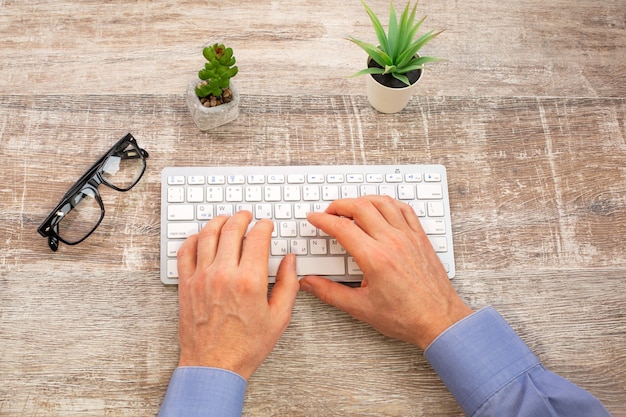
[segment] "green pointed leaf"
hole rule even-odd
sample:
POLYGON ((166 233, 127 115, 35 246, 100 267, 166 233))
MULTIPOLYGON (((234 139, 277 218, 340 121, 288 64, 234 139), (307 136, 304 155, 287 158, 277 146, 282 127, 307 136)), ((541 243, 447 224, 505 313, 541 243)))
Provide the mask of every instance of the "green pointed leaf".
POLYGON ((391 58, 383 51, 379 48, 373 45, 359 40, 354 38, 347 38, 351 41, 356 44, 360 47, 373 59, 380 65, 384 67, 387 64, 391 63, 391 58))
POLYGON ((350 77, 356 77, 369 74, 383 74, 384 72, 385 71, 381 68, 374 67, 372 68, 368 68, 361 70, 356 73, 352 74, 350 77))
POLYGON ((397 69, 395 65, 389 66, 390 65, 386 65, 383 74, 386 74, 393 73, 397 72, 397 69))
POLYGON ((422 69, 426 63, 439 62, 443 61, 443 59, 432 57, 424 56, 426 57, 420 57, 411 62, 407 65, 402 67, 398 67, 398 72, 403 73, 403 74, 417 69, 422 69))
POLYGON ((390 0, 390 7, 388 29, 388 37, 389 47, 386 52, 391 56, 392 60, 396 60, 397 47, 399 40, 400 31, 398 27, 398 23, 396 13, 392 3, 390 0))
POLYGON ((421 37, 407 48, 398 58, 398 65, 403 66, 411 60, 424 45, 425 45, 441 33, 442 31, 437 32, 431 31, 421 37))
POLYGON ((392 73, 393 77, 401 81, 408 86, 410 85, 409 79, 405 75, 396 73, 392 73))
POLYGON ((373 11, 369 7, 363 0, 361 2, 366 10, 366 11, 369 16, 372 23, 379 43, 383 51, 388 51, 389 46, 386 34, 384 29, 380 21, 373 11))

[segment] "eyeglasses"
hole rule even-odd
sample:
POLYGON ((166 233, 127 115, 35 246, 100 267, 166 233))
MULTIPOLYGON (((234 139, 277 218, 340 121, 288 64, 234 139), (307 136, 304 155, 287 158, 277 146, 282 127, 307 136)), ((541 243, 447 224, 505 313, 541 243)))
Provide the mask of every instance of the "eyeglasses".
POLYGON ((130 190, 140 179, 145 171, 148 152, 139 147, 134 137, 130 133, 121 139, 88 170, 68 191, 56 207, 39 227, 38 231, 43 237, 47 237, 49 246, 54 252, 58 249, 59 241, 69 245, 75 245, 86 239, 99 225, 104 217, 105 212, 103 203, 98 190, 98 185, 103 184, 115 190, 122 192, 130 190))

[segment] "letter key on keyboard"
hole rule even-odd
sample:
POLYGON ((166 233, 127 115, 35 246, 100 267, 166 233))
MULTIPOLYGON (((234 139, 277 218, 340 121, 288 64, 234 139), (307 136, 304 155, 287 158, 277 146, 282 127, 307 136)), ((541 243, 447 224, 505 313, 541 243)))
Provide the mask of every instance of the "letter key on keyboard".
POLYGON ((296 256, 297 275, 323 275, 342 282, 357 282, 362 280, 362 274, 356 262, 337 240, 312 226, 306 219, 307 212, 324 211, 332 201, 341 198, 351 198, 375 194, 388 195, 409 205, 413 208, 450 278, 454 277, 455 269, 446 170, 442 165, 348 165, 342 166, 172 167, 165 168, 162 173, 161 214, 161 281, 166 284, 178 284, 176 253, 186 238, 200 231, 207 222, 219 215, 231 215, 244 209, 253 213, 253 222, 262 219, 271 219, 274 223, 268 266, 269 282, 274 282, 278 267, 285 254, 293 252, 296 256))

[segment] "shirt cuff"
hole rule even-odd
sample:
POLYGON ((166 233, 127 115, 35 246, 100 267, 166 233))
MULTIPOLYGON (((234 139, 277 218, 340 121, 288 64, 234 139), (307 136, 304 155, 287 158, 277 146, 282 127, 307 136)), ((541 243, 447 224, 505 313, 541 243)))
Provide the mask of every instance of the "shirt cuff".
POLYGON ((424 352, 425 356, 467 415, 471 416, 483 403, 508 383, 523 373, 540 364, 539 360, 493 307, 486 307, 465 318, 452 326, 436 338, 424 352))
POLYGON ((190 417, 240 417, 242 413, 247 383, 244 378, 233 372, 222 369, 207 367, 178 367, 174 371, 159 413, 159 417, 181 416, 190 417))

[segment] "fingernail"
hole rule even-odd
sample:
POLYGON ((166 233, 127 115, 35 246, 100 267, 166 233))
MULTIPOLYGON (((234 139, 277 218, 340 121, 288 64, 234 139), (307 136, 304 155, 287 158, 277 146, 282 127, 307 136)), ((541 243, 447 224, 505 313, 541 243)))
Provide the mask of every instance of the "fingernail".
POLYGON ((300 289, 306 292, 310 293, 312 292, 312 288, 309 283, 304 280, 300 280, 300 289))

